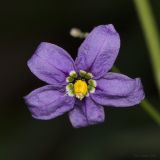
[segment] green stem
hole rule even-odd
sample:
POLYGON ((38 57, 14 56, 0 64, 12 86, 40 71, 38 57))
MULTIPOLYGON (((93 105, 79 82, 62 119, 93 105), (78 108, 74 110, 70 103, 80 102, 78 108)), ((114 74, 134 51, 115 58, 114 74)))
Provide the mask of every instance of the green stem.
MULTIPOLYGON (((139 105, 143 108, 154 121, 159 125, 160 125, 160 114, 150 102, 145 98, 139 105)), ((113 66, 112 70, 115 72, 121 73, 120 72, 120 71, 117 67, 113 66)))
POLYGON ((155 80, 158 88, 159 93, 160 95, 160 44, 158 30, 154 17, 152 11, 150 4, 148 0, 134 0, 136 11, 137 9, 138 16, 140 20, 141 25, 143 29, 144 34, 147 46, 148 47, 151 59, 152 66, 154 73, 155 80))
POLYGON ((160 114, 159 113, 147 99, 146 99, 142 101, 140 105, 154 120, 159 126, 160 124, 160 114))

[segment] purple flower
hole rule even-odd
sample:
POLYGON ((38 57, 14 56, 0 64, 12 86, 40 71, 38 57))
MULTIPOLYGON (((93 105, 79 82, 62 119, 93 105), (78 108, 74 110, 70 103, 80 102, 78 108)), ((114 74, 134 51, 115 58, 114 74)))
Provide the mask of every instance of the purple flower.
POLYGON ((26 103, 34 118, 39 119, 46 120, 54 118, 68 112, 71 123, 74 127, 78 128, 103 122, 105 118, 104 110, 102 106, 127 107, 135 105, 141 102, 144 98, 144 93, 140 78, 132 79, 122 74, 116 73, 108 72, 112 67, 118 54, 120 46, 120 38, 113 25, 102 25, 93 29, 86 39, 84 41, 79 48, 77 57, 74 63, 70 55, 63 49, 51 43, 42 42, 34 54, 28 62, 28 66, 32 72, 34 74, 40 79, 50 84, 33 91, 28 95, 25 98, 26 103))

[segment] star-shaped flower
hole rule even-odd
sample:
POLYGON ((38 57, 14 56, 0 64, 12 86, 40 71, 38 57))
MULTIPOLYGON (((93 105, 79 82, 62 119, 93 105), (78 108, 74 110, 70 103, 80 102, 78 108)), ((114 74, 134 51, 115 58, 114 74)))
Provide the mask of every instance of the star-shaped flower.
POLYGON ((77 57, 74 63, 70 55, 63 49, 56 45, 46 42, 42 42, 34 54, 28 62, 28 66, 32 72, 34 74, 40 79, 49 84, 33 91, 28 95, 25 98, 26 103, 34 118, 45 120, 52 119, 65 113, 68 112, 71 123, 74 127, 78 128, 103 122, 105 118, 104 110, 102 106, 127 107, 135 105, 141 102, 144 98, 144 93, 140 78, 132 79, 127 76, 117 73, 108 72, 112 67, 118 54, 120 46, 120 38, 113 25, 109 25, 101 25, 93 29, 84 41, 79 48, 77 57))

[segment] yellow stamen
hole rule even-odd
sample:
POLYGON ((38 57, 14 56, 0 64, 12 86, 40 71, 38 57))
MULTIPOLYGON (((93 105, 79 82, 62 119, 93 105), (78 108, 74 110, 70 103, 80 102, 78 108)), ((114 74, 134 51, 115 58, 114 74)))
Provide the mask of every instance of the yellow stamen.
POLYGON ((87 93, 88 92, 88 88, 86 82, 81 80, 77 80, 74 85, 74 93, 77 98, 81 100, 82 100, 87 93))

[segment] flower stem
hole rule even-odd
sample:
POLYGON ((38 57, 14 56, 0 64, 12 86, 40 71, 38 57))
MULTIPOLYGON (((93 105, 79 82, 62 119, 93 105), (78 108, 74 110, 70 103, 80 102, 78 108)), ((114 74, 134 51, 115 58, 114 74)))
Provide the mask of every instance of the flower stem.
POLYGON ((159 93, 160 95, 160 42, 159 38, 158 29, 153 15, 152 10, 150 5, 149 0, 134 0, 136 10, 137 10, 138 15, 141 25, 143 29, 144 34, 147 46, 148 47, 151 59, 152 66, 154 73, 155 80, 158 88, 159 93))
POLYGON ((153 106, 153 105, 146 99, 142 101, 140 105, 154 120, 159 126, 160 124, 160 114, 153 106))
MULTIPOLYGON (((139 105, 148 113, 148 116, 149 114, 151 118, 159 125, 160 125, 160 114, 150 102, 145 98, 139 105)), ((117 67, 113 66, 112 70, 115 72, 121 73, 120 72, 120 71, 117 67)))

